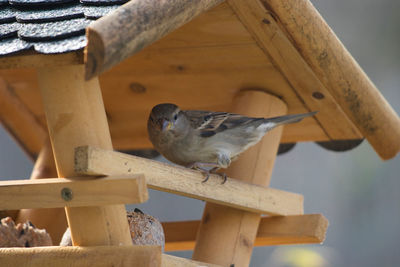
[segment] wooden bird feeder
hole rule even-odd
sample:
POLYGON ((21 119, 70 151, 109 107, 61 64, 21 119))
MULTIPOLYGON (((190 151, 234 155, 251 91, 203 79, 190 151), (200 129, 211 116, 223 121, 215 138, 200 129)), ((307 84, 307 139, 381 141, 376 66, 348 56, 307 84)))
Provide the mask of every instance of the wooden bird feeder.
POLYGON ((72 233, 74 247, 14 248, 0 248, 0 262, 8 266, 74 266, 78 263, 82 266, 109 266, 176 266, 248 266, 253 246, 291 244, 322 243, 328 223, 322 214, 303 215, 303 199, 301 195, 268 187, 279 144, 315 141, 330 149, 343 150, 351 148, 366 138, 383 160, 393 158, 400 150, 400 119, 308 0, 203 0, 195 1, 173 0, 129 1, 86 27, 87 46, 82 50, 59 54, 45 54, 29 50, 0 57, 0 119, 9 132, 36 163, 31 180, 0 182, 0 210, 20 210, 18 220, 31 219, 39 226, 48 230, 56 241, 66 229, 63 207, 72 233), (156 103, 171 102, 183 108, 234 112, 254 116, 266 117, 319 110, 317 115, 300 123, 274 129, 261 142, 244 153, 227 171, 228 181, 221 186, 218 176, 212 175, 207 183, 201 183, 203 176, 199 172, 122 153, 132 150, 153 148, 147 137, 146 122, 151 109, 156 103), (194 249, 193 261, 161 254, 160 246, 132 246, 123 203, 143 203, 147 198, 147 187, 207 201, 202 221, 163 223, 166 236, 166 251, 194 249), (36 179, 57 176, 63 179, 36 179))

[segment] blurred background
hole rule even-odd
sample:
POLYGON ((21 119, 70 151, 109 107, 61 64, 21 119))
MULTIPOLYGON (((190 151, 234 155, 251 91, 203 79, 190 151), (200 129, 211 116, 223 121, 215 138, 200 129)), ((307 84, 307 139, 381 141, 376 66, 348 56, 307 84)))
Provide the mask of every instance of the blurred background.
MULTIPOLYGON (((330 220, 326 240, 323 245, 315 245, 260 247, 254 249, 251 266, 287 267, 340 266, 398 266, 400 262, 400 156, 384 163, 376 154, 367 142, 363 142, 360 146, 351 151, 343 153, 330 152, 312 143, 300 143, 290 152, 278 157, 272 177, 271 187, 304 194, 305 213, 322 213, 330 220)), ((313 0, 312 2, 353 56, 397 112, 400 113, 400 0, 313 0)), ((191 220, 201 220, 204 202, 150 190, 150 201, 137 207, 162 221, 191 220)), ((29 178, 33 164, 4 130, 0 127, 0 179, 14 179, 29 178)), ((171 254, 191 258, 192 251, 172 252, 171 254)))

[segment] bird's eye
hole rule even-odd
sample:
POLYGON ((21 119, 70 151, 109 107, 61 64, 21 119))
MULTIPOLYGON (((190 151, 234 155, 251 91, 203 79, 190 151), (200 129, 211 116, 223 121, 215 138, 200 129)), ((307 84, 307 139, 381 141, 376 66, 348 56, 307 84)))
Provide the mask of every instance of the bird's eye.
POLYGON ((178 116, 176 113, 173 118, 175 122, 177 120, 178 116))

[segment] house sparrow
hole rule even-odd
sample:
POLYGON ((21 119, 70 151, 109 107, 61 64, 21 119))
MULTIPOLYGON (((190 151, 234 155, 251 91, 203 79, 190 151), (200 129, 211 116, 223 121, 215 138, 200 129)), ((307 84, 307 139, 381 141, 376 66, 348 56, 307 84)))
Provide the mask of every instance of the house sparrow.
MULTIPOLYGON (((254 118, 241 115, 223 112, 200 111, 194 110, 181 110, 174 104, 165 103, 157 105, 152 109, 148 121, 148 132, 150 139, 156 150, 171 162, 190 168, 202 171, 206 176, 204 182, 208 180, 210 173, 214 173, 221 168, 227 168, 236 157, 251 146, 256 144, 269 131, 279 125, 298 122, 306 117, 313 116, 316 112, 301 114, 288 115, 271 118, 254 118), (211 170, 206 168, 211 166, 211 170)), ((223 174, 224 183, 227 175, 223 174)))

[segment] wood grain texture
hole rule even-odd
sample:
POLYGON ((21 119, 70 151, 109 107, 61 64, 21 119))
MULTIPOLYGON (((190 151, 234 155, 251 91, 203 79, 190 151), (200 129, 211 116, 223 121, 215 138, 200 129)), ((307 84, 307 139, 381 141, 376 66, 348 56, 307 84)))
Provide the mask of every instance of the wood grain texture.
POLYGON ((81 51, 71 52, 67 53, 46 55, 31 51, 28 51, 20 53, 17 55, 4 56, 0 57, 0 69, 26 68, 31 67, 36 68, 40 67, 53 66, 58 66, 79 64, 83 64, 83 52, 81 51))
POLYGON ((15 248, 0 248, 0 266, 38 267, 90 267, 94 266, 99 267, 109 267, 107 266, 123 267, 142 266, 157 267, 161 266, 161 247, 157 246, 104 246, 82 247, 55 247, 15 248))
POLYGON ((147 201, 148 195, 145 180, 143 175, 133 175, 124 178, 113 177, 90 179, 81 177, 72 179, 56 178, 25 180, 20 180, 0 181, 0 210, 8 210, 26 208, 48 208, 71 207, 101 206, 106 205, 136 203, 141 203, 147 201), (61 191, 66 188, 72 192, 72 200, 67 200, 63 199, 61 191))
POLYGON ((85 51, 86 79, 89 79, 107 70, 150 44, 166 35, 208 9, 223 1, 221 0, 203 0, 195 1, 173 0, 166 1, 150 0, 143 0, 139 1, 131 1, 120 7, 110 14, 98 20, 90 25, 87 30, 88 45, 85 51))
POLYGON ((209 181, 202 183, 204 176, 198 171, 193 170, 143 158, 133 156, 117 152, 100 149, 92 147, 79 147, 76 151, 76 172, 81 174, 92 175, 110 175, 127 174, 139 172, 143 173, 146 178, 147 186, 152 189, 163 191, 221 204, 249 211, 267 214, 282 215, 297 215, 303 213, 303 199, 302 195, 297 194, 261 186, 253 185, 228 178, 225 184, 221 184, 221 177, 218 175, 210 175, 209 181))
POLYGON ((314 7, 310 1, 274 0, 261 0, 264 4, 274 15, 287 32, 298 50, 317 76, 346 114, 358 128, 371 144, 382 159, 389 159, 395 157, 400 150, 400 118, 343 45, 314 7))
POLYGON ((164 267, 218 267, 219 265, 190 260, 185 258, 178 257, 166 254, 162 254, 162 262, 161 266, 164 267))
MULTIPOLYGON (((246 212, 228 207, 221 206, 213 203, 206 203, 201 224, 196 239, 196 243, 192 258, 197 260, 209 262, 226 266, 249 266, 253 247, 256 236, 259 223, 261 218, 259 214, 246 212)), ((249 183, 265 186, 269 185, 270 179, 282 133, 283 127, 280 126, 267 133, 261 141, 241 154, 237 160, 233 162, 227 170, 227 175, 249 183)), ((259 91, 245 91, 235 97, 231 111, 234 113, 242 114, 253 117, 273 117, 287 114, 287 105, 280 99, 275 96, 259 91)))
POLYGON ((7 131, 14 137, 31 159, 35 158, 37 152, 39 151, 43 144, 47 135, 46 130, 39 122, 37 119, 16 94, 13 87, 0 76, 0 121, 7 131))
POLYGON ((242 0, 229 0, 228 3, 241 21, 252 35, 261 49, 270 57, 273 64, 286 78, 299 99, 312 111, 319 111, 315 117, 330 139, 343 139, 344 135, 351 139, 358 139, 362 137, 358 130, 348 118, 313 71, 306 62, 286 35, 285 31, 281 29, 272 14, 263 6, 259 0, 244 1, 242 0), (317 94, 320 97, 313 97, 317 94))
MULTIPOLYGON (((286 216, 282 216, 262 217, 258 228, 257 235, 254 245, 259 246, 285 245, 290 244, 309 244, 313 243, 317 244, 322 243, 325 239, 328 224, 328 220, 321 214, 304 214, 306 215, 286 216)), ((191 250, 194 248, 197 231, 201 221, 181 221, 179 222, 163 222, 162 224, 164 229, 166 242, 165 247, 165 251, 170 251, 191 250)))
MULTIPOLYGON (((112 150, 112 145, 98 79, 93 79, 87 83, 84 79, 84 65, 64 66, 38 69, 38 78, 51 141, 59 177, 76 177, 74 170, 74 147, 82 145, 93 145, 112 150)), ((66 208, 68 223, 71 230, 73 245, 131 245, 132 243, 124 205, 106 205, 108 206, 66 208)))
MULTIPOLYGON (((38 229, 45 229, 49 233, 54 244, 59 244, 64 233, 68 227, 64 208, 51 208, 45 209, 41 208, 39 209, 21 209, 16 220, 16 223, 22 223, 28 220, 32 222, 38 229)), ((47 138, 36 161, 32 171, 30 179, 39 179, 57 177, 57 172, 49 138, 47 138)))

